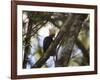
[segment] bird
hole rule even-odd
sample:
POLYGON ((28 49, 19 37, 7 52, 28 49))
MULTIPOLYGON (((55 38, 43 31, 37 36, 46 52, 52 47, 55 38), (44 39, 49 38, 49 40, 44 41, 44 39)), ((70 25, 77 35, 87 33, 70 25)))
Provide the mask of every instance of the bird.
POLYGON ((53 41, 53 39, 55 35, 55 30, 51 29, 49 29, 49 36, 46 36, 43 41, 43 52, 45 53, 49 47, 50 45, 53 41))

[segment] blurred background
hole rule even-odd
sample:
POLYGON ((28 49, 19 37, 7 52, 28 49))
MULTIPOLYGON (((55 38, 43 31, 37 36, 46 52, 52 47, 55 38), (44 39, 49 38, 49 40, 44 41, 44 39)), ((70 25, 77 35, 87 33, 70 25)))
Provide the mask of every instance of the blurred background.
MULTIPOLYGON (((53 37, 53 41, 56 38, 60 30, 64 24, 66 20, 69 16, 70 14, 74 15, 72 13, 68 13, 44 12, 27 11, 23 11, 23 19, 22 21, 23 25, 22 29, 23 28, 23 46, 23 68, 30 68, 45 54, 43 50, 43 42, 44 38, 50 35, 50 33, 54 33, 56 35, 53 37)), ((67 65, 68 66, 82 66, 89 65, 89 14, 81 14, 84 18, 84 15, 88 15, 87 16, 82 23, 81 27, 80 25, 81 29, 80 32, 78 34, 77 39, 74 44, 71 50, 73 51, 69 52, 71 53, 71 55, 67 57, 65 56, 67 58, 69 58, 67 65)), ((68 53, 64 53, 63 52, 64 49, 68 50, 65 48, 66 42, 64 38, 62 38, 60 42, 58 44, 56 48, 56 52, 54 56, 50 56, 46 61, 41 67, 49 68, 52 67, 67 67, 65 66, 63 65, 65 60, 64 57, 61 57, 65 54, 67 55, 68 53)), ((68 36, 63 36, 66 37, 68 36)))

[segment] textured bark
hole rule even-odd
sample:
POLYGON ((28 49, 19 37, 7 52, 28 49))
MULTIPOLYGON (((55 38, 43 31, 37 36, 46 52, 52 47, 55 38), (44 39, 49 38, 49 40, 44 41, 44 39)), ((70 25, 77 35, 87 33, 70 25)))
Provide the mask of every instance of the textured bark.
MULTIPOLYGON (((42 67, 47 60, 52 54, 50 53, 54 52, 55 49, 56 51, 56 48, 59 43, 63 37, 64 34, 69 31, 70 27, 74 21, 76 17, 75 15, 69 14, 68 18, 67 19, 64 24, 60 30, 60 31, 54 41, 50 46, 44 55, 37 61, 35 65, 32 66, 32 68, 38 68, 42 67)), ((55 53, 53 53, 53 54, 54 54, 55 53)))
POLYGON ((62 51, 62 55, 63 55, 61 59, 63 59, 63 63, 60 65, 63 67, 68 66, 69 60, 70 60, 71 54, 75 41, 77 38, 77 37, 82 25, 82 23, 86 17, 84 16, 83 18, 83 15, 76 15, 76 19, 72 25, 68 33, 66 33, 65 37, 66 35, 65 40, 65 44, 66 44, 63 49, 62 51))

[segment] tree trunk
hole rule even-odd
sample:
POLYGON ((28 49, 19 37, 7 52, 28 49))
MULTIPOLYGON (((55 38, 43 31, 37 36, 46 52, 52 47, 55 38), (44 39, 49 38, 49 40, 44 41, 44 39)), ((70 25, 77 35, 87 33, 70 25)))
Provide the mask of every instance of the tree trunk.
POLYGON ((23 64, 23 68, 26 68, 28 60, 28 56, 30 53, 30 40, 31 36, 29 35, 31 35, 32 23, 33 22, 29 21, 27 32, 25 39, 25 44, 24 55, 23 64))
POLYGON ((68 66, 69 61, 71 56, 72 51, 75 41, 76 40, 82 26, 82 23, 87 16, 88 15, 84 16, 86 15, 78 15, 80 14, 76 15, 76 18, 73 24, 72 25, 71 27, 70 25, 70 29, 65 35, 65 45, 61 53, 63 54, 61 55, 63 55, 61 59, 63 59, 63 63, 60 65, 63 67, 68 66))

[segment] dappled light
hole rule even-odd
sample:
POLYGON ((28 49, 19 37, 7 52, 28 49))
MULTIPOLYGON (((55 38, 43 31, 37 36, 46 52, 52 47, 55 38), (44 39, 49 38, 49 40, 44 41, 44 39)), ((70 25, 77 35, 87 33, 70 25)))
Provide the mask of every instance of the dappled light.
POLYGON ((89 49, 90 45, 89 34, 89 18, 90 20, 89 14, 81 14, 69 13, 51 12, 43 12, 27 11, 23 11, 23 20, 22 18, 23 26, 23 36, 22 34, 23 40, 23 68, 44 68, 61 67, 78 66, 84 66, 89 65, 89 49), (46 37, 48 37, 48 41, 45 42, 45 46, 44 43, 44 41, 46 37), (45 52, 44 50, 43 47, 48 45, 45 52), (51 42, 50 42, 50 39, 52 39, 51 42), (51 43, 49 44, 48 44, 49 42, 51 43), (51 36, 53 37, 50 37, 51 36))

